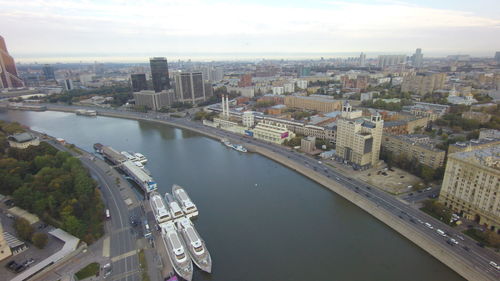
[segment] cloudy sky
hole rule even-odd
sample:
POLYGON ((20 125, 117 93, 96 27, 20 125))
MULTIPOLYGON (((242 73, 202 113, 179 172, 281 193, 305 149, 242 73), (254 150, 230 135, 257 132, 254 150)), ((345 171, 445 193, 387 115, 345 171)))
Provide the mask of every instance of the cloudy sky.
POLYGON ((347 1, 311 0, 118 0, 0 0, 0 33, 6 40, 10 52, 19 61, 32 61, 36 59, 59 60, 70 57, 95 58, 104 60, 148 57, 154 55, 181 58, 198 57, 215 58, 223 53, 233 56, 281 56, 285 57, 330 55, 336 53, 357 53, 362 51, 373 57, 380 52, 410 54, 419 46, 427 56, 437 56, 449 54, 468 54, 482 56, 493 56, 494 52, 500 50, 500 0, 404 0, 400 1, 382 0, 347 1))

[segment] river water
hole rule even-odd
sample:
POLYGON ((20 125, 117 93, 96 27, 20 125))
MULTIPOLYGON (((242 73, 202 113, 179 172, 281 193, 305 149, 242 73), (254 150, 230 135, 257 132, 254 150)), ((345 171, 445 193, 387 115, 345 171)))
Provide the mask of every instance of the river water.
POLYGON ((93 151, 92 145, 97 142, 122 150, 141 152, 149 159, 147 166, 158 183, 161 193, 171 190, 172 184, 177 183, 184 187, 201 212, 195 222, 195 227, 206 242, 213 259, 213 272, 210 276, 195 269, 194 280, 284 280, 377 280, 384 281, 415 280, 463 280, 459 275, 382 223, 341 197, 303 176, 258 154, 244 154, 227 148, 218 142, 195 133, 149 122, 103 117, 84 117, 68 113, 44 112, 1 111, 0 119, 20 122, 34 129, 56 137, 60 137, 88 151, 93 151))

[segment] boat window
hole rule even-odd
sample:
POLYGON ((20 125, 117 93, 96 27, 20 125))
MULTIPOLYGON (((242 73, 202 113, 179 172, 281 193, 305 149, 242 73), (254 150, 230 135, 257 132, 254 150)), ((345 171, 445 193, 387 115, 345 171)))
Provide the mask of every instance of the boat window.
POLYGON ((202 252, 203 250, 204 249, 200 246, 198 247, 196 247, 194 248, 196 252, 202 252))
POLYGON ((179 259, 179 260, 184 258, 185 256, 185 254, 183 253, 180 254, 175 256, 179 259))

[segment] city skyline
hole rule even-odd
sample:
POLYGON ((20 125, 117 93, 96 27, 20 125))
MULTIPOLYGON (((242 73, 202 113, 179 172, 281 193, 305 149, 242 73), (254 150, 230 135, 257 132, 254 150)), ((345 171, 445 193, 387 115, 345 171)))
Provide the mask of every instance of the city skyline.
POLYGON ((491 48, 500 45, 500 17, 492 11, 500 9, 500 5, 494 1, 484 0, 474 6, 464 1, 417 1, 316 1, 309 3, 275 1, 271 2, 251 1, 226 2, 222 1, 152 1, 131 3, 112 0, 98 2, 45 0, 22 3, 1 0, 0 25, 10 27, 2 31, 16 60, 23 63, 37 61, 42 62, 89 61, 139 61, 145 58, 158 55, 179 59, 193 58, 197 60, 267 58, 315 58, 323 56, 359 56, 360 51, 366 53, 368 59, 383 53, 405 54, 411 55, 416 48, 422 48, 428 58, 450 54, 469 54, 473 56, 493 57, 496 50, 491 48))

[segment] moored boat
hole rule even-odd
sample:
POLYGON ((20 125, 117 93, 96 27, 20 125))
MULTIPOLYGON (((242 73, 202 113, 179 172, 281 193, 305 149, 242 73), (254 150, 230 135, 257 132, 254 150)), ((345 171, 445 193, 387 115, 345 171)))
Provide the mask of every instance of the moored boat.
POLYGON ((185 215, 184 214, 184 213, 179 205, 169 193, 166 193, 165 195, 165 199, 169 207, 171 216, 175 220, 185 215))
POLYGON ((184 279, 189 281, 192 279, 193 271, 193 265, 185 246, 183 239, 181 239, 174 223, 172 222, 166 222, 161 224, 162 237, 166 247, 171 264, 177 274, 184 279))
POLYGON ((207 248, 205 242, 201 238, 191 221, 188 218, 184 217, 179 219, 177 223, 177 228, 185 242, 185 244, 194 263, 201 269, 209 273, 211 272, 212 262, 210 254, 207 248))
POLYGON ((165 204, 164 200, 158 192, 155 191, 150 194, 150 204, 153 211, 154 216, 157 223, 160 224, 171 220, 172 218, 168 208, 165 204))
POLYGON ((198 211, 196 206, 192 201, 185 190, 180 186, 176 184, 175 183, 172 187, 172 194, 173 196, 177 201, 181 207, 183 211, 189 218, 198 216, 198 211))

